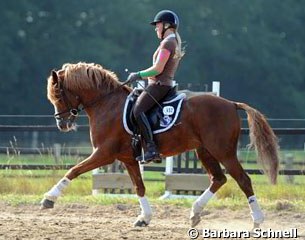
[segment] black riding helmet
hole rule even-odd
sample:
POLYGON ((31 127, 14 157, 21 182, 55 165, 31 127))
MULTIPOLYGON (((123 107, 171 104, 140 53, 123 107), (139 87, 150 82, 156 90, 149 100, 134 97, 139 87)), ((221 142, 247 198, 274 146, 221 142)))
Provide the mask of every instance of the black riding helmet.
POLYGON ((168 28, 171 28, 178 29, 179 25, 179 19, 177 15, 173 11, 167 10, 163 10, 159 12, 158 12, 154 18, 154 20, 149 24, 154 25, 155 25, 159 22, 168 23, 169 25, 169 26, 165 28, 163 24, 162 38, 163 40, 163 36, 165 32, 168 28))
POLYGON ((177 15, 172 11, 168 10, 161 10, 163 11, 158 12, 154 18, 154 20, 149 24, 155 25, 159 22, 169 23, 173 29, 174 27, 176 30, 179 26, 179 19, 177 15))

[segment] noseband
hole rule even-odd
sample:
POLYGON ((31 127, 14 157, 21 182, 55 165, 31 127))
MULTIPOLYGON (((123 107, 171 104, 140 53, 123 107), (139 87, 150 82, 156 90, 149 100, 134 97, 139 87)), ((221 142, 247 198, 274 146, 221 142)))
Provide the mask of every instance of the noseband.
MULTIPOLYGON (((64 87, 60 78, 58 82, 60 91, 60 97, 63 101, 65 103, 66 109, 66 110, 59 112, 54 114, 54 118, 57 120, 62 121, 74 121, 80 112, 85 109, 91 107, 108 95, 114 92, 115 90, 112 91, 98 97, 92 101, 85 105, 82 103, 83 106, 80 109, 79 106, 81 103, 80 97, 72 92, 64 88, 64 87), (76 108, 73 107, 67 96, 65 91, 69 91, 70 94, 74 96, 77 101, 79 102, 76 108), (67 120, 65 120, 62 116, 63 114, 67 114, 68 113, 70 114, 67 120)), ((130 82, 127 81, 120 85, 119 84, 119 88, 123 87, 124 86, 130 82)))
MULTIPOLYGON (((60 97, 63 101, 66 107, 66 110, 59 112, 54 114, 54 118, 57 120, 62 121, 66 120, 61 116, 68 113, 70 114, 67 120, 70 121, 74 121, 77 116, 82 109, 78 109, 80 108, 78 107, 80 103, 78 105, 77 108, 74 108, 68 98, 66 94, 65 90, 68 91, 68 90, 64 88, 61 80, 59 80, 60 97)), ((71 91, 70 94, 71 94, 80 102, 80 97, 76 95, 74 95, 71 91)))

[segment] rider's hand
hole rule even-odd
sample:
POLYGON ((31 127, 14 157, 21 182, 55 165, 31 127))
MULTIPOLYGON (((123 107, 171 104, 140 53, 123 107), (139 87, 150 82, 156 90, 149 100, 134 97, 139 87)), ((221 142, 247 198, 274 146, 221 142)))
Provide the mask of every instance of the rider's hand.
POLYGON ((139 73, 140 72, 133 72, 131 73, 130 73, 127 79, 127 82, 130 83, 131 83, 137 80, 141 80, 142 79, 139 73))

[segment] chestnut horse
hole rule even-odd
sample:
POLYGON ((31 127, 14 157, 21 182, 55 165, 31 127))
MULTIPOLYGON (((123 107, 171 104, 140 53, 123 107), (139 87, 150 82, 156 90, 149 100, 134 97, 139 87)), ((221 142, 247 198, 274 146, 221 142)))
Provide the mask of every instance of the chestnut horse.
MULTIPOLYGON (((198 157, 210 176, 210 186, 194 203, 190 213, 191 227, 196 226, 200 221, 202 209, 222 185, 226 183, 226 178, 220 164, 224 166, 226 172, 232 176, 247 197, 251 215, 255 226, 263 222, 264 217, 253 191, 251 180, 242 167, 237 158, 237 146, 240 133, 240 118, 237 110, 241 109, 247 112, 250 134, 250 145, 254 147, 258 155, 258 159, 272 184, 276 183, 278 171, 278 145, 277 138, 263 115, 258 111, 244 103, 233 102, 211 94, 197 93, 190 92, 182 105, 180 122, 167 132, 157 134, 155 137, 159 150, 163 157, 176 155, 189 150, 195 149, 198 157)), ((52 72, 48 80, 48 98, 55 108, 55 117, 59 130, 66 132, 75 129, 75 121, 79 111, 84 110, 88 115, 90 127, 90 134, 93 151, 90 156, 70 169, 60 181, 44 195, 42 202, 42 208, 52 208, 63 189, 67 187, 71 180, 86 172, 114 162, 116 158, 124 163, 134 185, 141 209, 141 213, 135 222, 135 226, 147 226, 152 218, 152 212, 148 201, 145 195, 145 187, 141 175, 138 162, 134 159, 131 144, 131 137, 124 129, 122 117, 126 98, 132 89, 122 84, 114 73, 97 64, 78 63, 76 64, 64 64, 61 70, 52 72)))

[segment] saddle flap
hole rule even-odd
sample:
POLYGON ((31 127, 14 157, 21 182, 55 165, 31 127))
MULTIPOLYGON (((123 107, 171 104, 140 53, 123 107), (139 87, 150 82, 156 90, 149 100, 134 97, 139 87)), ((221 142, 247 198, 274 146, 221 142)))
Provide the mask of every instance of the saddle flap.
MULTIPOLYGON (((186 97, 185 93, 177 93, 173 91, 175 94, 171 94, 167 95, 160 104, 162 106, 157 105, 153 108, 146 114, 151 125, 152 130, 154 134, 162 133, 168 130, 177 122, 180 115, 180 112, 183 101, 186 97)), ((135 104, 137 97, 139 94, 138 88, 129 94, 126 100, 124 108, 123 117, 123 122, 125 130, 130 134, 133 134, 135 130, 132 118, 133 118, 132 111, 133 105, 135 104)))

